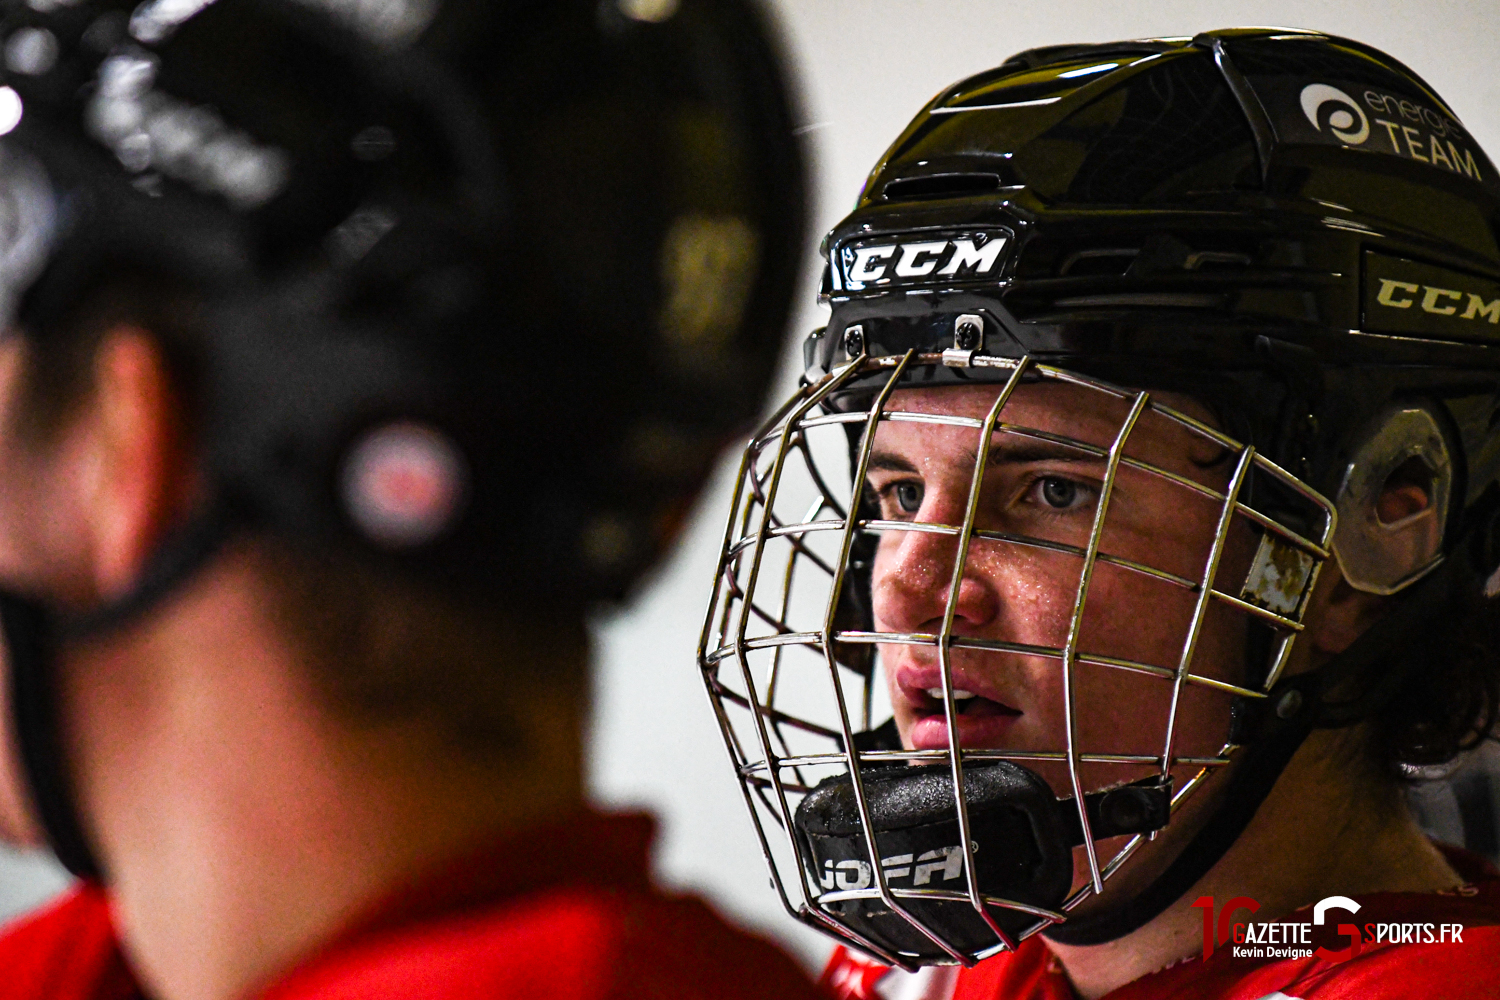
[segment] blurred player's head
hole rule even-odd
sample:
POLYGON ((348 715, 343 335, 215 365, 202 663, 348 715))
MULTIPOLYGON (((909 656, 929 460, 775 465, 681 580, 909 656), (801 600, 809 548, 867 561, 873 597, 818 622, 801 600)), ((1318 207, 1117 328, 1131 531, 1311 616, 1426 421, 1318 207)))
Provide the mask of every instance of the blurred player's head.
POLYGON ((751 443, 699 657, 751 802, 757 803, 783 888, 808 921, 898 964, 975 960, 1040 930, 1064 945, 1113 942, 1152 921, 1225 857, 1304 744, 1364 811, 1394 816, 1401 769, 1446 760, 1484 736, 1500 702, 1500 658, 1475 636, 1496 614, 1482 592, 1496 561, 1500 258, 1495 232, 1500 176, 1440 97, 1400 62, 1358 43, 1310 32, 1241 29, 1196 37, 1035 49, 940 93, 873 169, 854 211, 824 241, 829 325, 807 339, 805 387, 751 443), (872 687, 886 691, 894 718, 880 727, 872 687))
MULTIPOLYGON (((75 871, 109 874, 116 810, 131 809, 127 777, 193 660, 271 652, 296 665, 284 691, 358 727, 389 727, 441 761, 527 761, 539 776, 574 766, 589 606, 625 593, 670 541, 726 435, 757 411, 778 350, 802 233, 801 166, 780 71, 757 8, 739 0, 556 2, 268 0, 30 3, 3 3, 0 175, 0 308, 13 335, 4 347, 0 575, 15 717, 31 789, 54 848, 75 871)), ((242 747, 247 774, 277 750, 251 742, 242 747)))

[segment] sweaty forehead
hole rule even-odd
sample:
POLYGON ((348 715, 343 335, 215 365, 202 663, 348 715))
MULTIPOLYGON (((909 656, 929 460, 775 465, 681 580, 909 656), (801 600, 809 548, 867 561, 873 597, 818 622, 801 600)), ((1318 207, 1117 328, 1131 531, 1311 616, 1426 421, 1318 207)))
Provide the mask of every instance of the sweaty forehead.
MULTIPOLYGON (((1014 424, 1022 414, 1038 419, 1073 420, 1088 418, 1118 424, 1128 410, 1128 404, 1112 399, 1104 393, 1078 386, 1056 383, 1037 383, 1018 386, 1007 402, 1002 419, 1014 424)), ((967 416, 981 419, 985 417, 1003 389, 1002 384, 975 384, 977 385, 925 387, 899 389, 892 394, 887 409, 899 411, 967 416)))
MULTIPOLYGON (((1063 383, 1047 382, 1019 385, 1007 401, 1000 418, 1003 423, 1032 428, 1106 447, 1113 442, 1130 410, 1133 401, 1087 387, 1063 383)), ((1000 384, 924 387, 896 390, 888 401, 887 410, 959 416, 980 420, 987 416, 1003 388, 1000 384)), ((1206 439, 1161 416, 1149 412, 1140 419, 1132 433, 1127 451, 1139 455, 1150 452, 1157 458, 1179 457, 1197 465, 1212 461, 1220 449, 1206 439)), ((1207 407, 1189 397, 1174 393, 1152 393, 1152 399, 1215 428, 1219 424, 1207 407)))

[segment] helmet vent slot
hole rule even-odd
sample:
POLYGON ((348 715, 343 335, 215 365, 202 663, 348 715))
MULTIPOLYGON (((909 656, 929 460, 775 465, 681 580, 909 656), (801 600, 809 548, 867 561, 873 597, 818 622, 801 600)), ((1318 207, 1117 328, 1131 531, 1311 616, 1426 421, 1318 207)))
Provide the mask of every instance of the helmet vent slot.
POLYGON ((998 190, 1002 185, 1001 174, 990 172, 965 172, 961 173, 946 173, 896 179, 889 182, 883 187, 883 196, 888 201, 958 197, 981 194, 998 190))
POLYGON ((1137 248, 1098 248, 1074 251, 1064 258, 1058 270, 1059 277, 1106 276, 1119 276, 1125 274, 1142 251, 1137 248))
POLYGON ((1236 270, 1253 265, 1253 260, 1250 254, 1232 251, 1199 251, 1188 255, 1183 265, 1186 270, 1201 271, 1236 270))
MULTIPOLYGON (((1063 257, 1057 272, 1058 277, 1079 277, 1122 276, 1128 273, 1144 273, 1162 270, 1161 253, 1155 253, 1142 260, 1143 249, 1122 247, 1118 248, 1093 248, 1074 251, 1063 257)), ((1250 254, 1236 251, 1187 251, 1187 247, 1180 247, 1181 252, 1166 268, 1201 272, 1238 270, 1252 265, 1254 261, 1250 254)))

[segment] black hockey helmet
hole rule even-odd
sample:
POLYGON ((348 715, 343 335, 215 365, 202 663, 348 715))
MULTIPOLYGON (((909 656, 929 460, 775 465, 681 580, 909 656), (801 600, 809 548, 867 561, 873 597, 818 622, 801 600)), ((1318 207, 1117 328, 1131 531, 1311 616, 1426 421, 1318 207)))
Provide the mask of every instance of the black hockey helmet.
POLYGON ((1454 113, 1412 70, 1369 46, 1309 31, 1237 28, 1198 36, 1033 49, 941 92, 911 123, 873 169, 853 213, 825 238, 822 298, 833 314, 807 341, 805 386, 750 443, 698 658, 789 912, 897 965, 974 961, 1038 931, 1078 944, 1114 939, 1150 921, 1223 856, 1313 726, 1348 726, 1382 708, 1422 658, 1414 647, 1448 608, 1471 605, 1499 558, 1490 535, 1500 469, 1500 176, 1454 113), (967 749, 962 767, 949 751, 908 751, 871 713, 877 648, 936 646, 950 743, 958 742, 950 651, 1057 662, 1066 678, 1080 666, 1224 693, 1224 750, 1191 760, 1174 756, 1171 716, 1159 757, 1077 746, 967 749), (889 421, 923 421, 978 432, 979 470, 991 440, 1010 434, 1091 455, 1108 471, 1087 546, 976 528, 977 471, 963 524, 885 522, 860 494, 876 430, 889 421), (1189 576, 1099 548, 1115 471, 1162 476, 1128 450, 1132 426, 1164 420, 1226 450, 1236 469, 1225 491, 1178 487, 1221 505, 1220 537, 1189 576), (1098 569, 1196 596, 1244 615, 1249 676, 1227 677, 1194 660, 1195 623, 1173 663, 1145 663, 1076 642, 1098 569), (1019 546, 1078 563, 1078 597, 1067 642, 1045 647, 952 633, 956 596, 971 546, 1019 546), (879 633, 870 612, 870 563, 881 534, 916 531, 956 536, 957 557, 941 634, 879 633), (1281 672, 1321 565, 1332 557, 1356 589, 1400 596, 1395 611, 1326 668, 1285 678, 1281 672), (1114 875, 1190 790, 1231 759, 1238 759, 1224 803, 1166 872, 1144 889, 1080 920, 1066 914, 1114 875), (1121 418, 1118 439, 1087 442, 1011 422, 1004 405, 1016 385, 1066 382, 1121 418), (1419 515, 1424 543, 1397 554, 1381 544, 1375 500, 1391 473, 1413 462, 1432 501, 1419 515), (987 418, 889 411, 899 389, 993 382, 996 406, 987 418), (1261 538, 1253 561, 1220 565, 1226 531, 1240 521, 1261 538), (1154 775, 1090 787, 1079 779, 1080 764, 1098 768, 1156 768, 1154 775), (1073 788, 1049 791, 1027 768, 1047 758, 1066 763, 1073 788), (1151 397, 1156 391, 1188 395, 1214 415, 1214 428, 1151 397), (1070 895, 1071 848, 1085 848, 1091 884, 1070 895), (1336 707, 1323 696, 1351 677, 1362 698, 1336 707), (1094 841, 1135 834, 1111 860, 1096 856, 1094 841))
POLYGON ((1496 477, 1495 458, 1483 449, 1492 394, 1483 372, 1498 367, 1500 175, 1451 110, 1417 75, 1385 54, 1350 40, 1281 29, 1239 29, 1180 39, 1034 49, 945 90, 914 120, 872 172, 855 211, 826 237, 823 297, 834 309, 828 329, 808 341, 809 379, 857 353, 941 352, 958 346, 958 315, 982 318, 967 349, 1069 364, 1145 387, 1176 388, 1203 395, 1263 451, 1331 497, 1337 492, 1355 439, 1380 409, 1410 394, 1462 398, 1452 441, 1479 462, 1455 496, 1455 512, 1496 477), (1236 379, 1248 383, 1226 402, 1236 379))
POLYGON ((87 285, 122 265, 164 271, 205 298, 206 451, 221 501, 240 517, 318 538, 334 538, 473 587, 540 591, 555 599, 616 594, 650 563, 726 434, 759 407, 787 312, 802 217, 800 160, 782 80, 759 13, 739 0, 477 3, 429 0, 6 3, 5 78, 20 121, 5 139, 12 218, 6 279, 24 329, 43 332, 87 285), (451 501, 428 522, 362 487, 361 458, 400 452, 399 441, 453 469, 451 501), (518 468, 535 472, 523 490, 512 487, 518 468))
MULTIPOLYGON (((135 591, 67 630, 86 631, 132 616, 171 588, 233 530, 262 530, 340 550, 445 587, 572 610, 622 593, 663 550, 728 435, 758 412, 781 346, 804 229, 802 161, 785 80, 765 18, 751 0, 13 0, 1 4, 0 276, 7 322, 42 338, 92 289, 123 274, 159 276, 189 291, 195 310, 192 352, 209 504, 154 556, 135 591)), ((8 607, 25 755, 54 846, 75 871, 89 868, 52 750, 46 671, 30 666, 48 616, 17 598, 8 607)))

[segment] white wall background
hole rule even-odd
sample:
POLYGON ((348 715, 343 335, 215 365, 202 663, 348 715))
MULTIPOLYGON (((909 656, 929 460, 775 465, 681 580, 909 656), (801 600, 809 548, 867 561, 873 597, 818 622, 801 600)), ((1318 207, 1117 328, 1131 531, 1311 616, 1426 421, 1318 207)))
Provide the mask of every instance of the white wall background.
MULTIPOLYGON (((1387 50, 1421 73, 1449 102, 1491 156, 1500 156, 1500 72, 1497 68, 1500 4, 1493 0, 1300 0, 1039 0, 1030 4, 989 0, 771 0, 802 82, 805 126, 816 169, 812 245, 849 208, 870 166, 916 111, 942 87, 1027 48, 1049 44, 1172 35, 1238 25, 1298 26, 1343 34, 1387 50)), ((693 663, 695 645, 727 507, 730 469, 720 468, 677 553, 627 607, 600 623, 596 715, 590 745, 594 795, 608 806, 649 808, 663 820, 657 861, 665 882, 705 893, 733 918, 784 941, 814 966, 828 949, 819 937, 787 919, 768 885, 759 851, 693 663)), ((0 917, 55 893, 62 878, 46 860, 0 854, 0 917)), ((794 323, 797 337, 822 321, 813 299, 817 273, 809 256, 805 306, 794 323)), ((789 392, 796 377, 789 363, 778 392, 789 392)))

